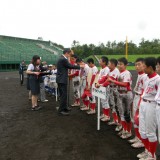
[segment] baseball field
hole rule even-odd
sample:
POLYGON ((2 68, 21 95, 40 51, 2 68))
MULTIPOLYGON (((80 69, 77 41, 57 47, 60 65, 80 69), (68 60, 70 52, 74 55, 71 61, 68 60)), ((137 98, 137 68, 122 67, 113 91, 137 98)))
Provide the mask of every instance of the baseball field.
MULTIPOLYGON (((101 130, 99 131, 96 130, 96 115, 89 116, 84 112, 80 111, 79 108, 72 108, 71 115, 67 117, 62 117, 57 115, 56 106, 57 108, 58 104, 55 100, 55 97, 47 96, 49 103, 39 103, 44 108, 37 112, 30 111, 31 103, 28 99, 28 92, 26 89, 26 83, 22 86, 19 85, 19 76, 17 72, 0 72, 0 85, 1 83, 0 91, 1 89, 0 96, 0 160, 137 160, 136 155, 142 151, 142 149, 135 149, 131 148, 130 144, 125 140, 120 139, 115 131, 113 126, 109 126, 105 123, 101 123, 101 130)), ((134 86, 137 75, 134 70, 132 71, 134 86)), ((158 148, 157 153, 160 159, 160 152, 158 148)), ((72 103, 72 96, 70 96, 70 103, 72 103)), ((71 92, 72 95, 72 89, 71 92)))

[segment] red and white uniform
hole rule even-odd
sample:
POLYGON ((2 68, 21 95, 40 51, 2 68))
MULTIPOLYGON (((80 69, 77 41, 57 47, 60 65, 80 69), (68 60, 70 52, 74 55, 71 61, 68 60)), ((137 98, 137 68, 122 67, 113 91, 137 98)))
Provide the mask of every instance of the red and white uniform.
POLYGON ((73 84, 73 88, 74 96, 76 100, 74 101, 77 101, 78 104, 80 97, 80 71, 76 69, 72 69, 71 71, 71 75, 73 84))
POLYGON ((87 78, 89 71, 90 68, 89 68, 88 64, 85 64, 84 69, 83 67, 80 71, 81 85, 80 84, 81 88, 80 91, 81 89, 80 93, 81 91, 81 96, 82 96, 86 87, 87 83, 87 78))
POLYGON ((155 99, 158 89, 159 84, 160 86, 160 77, 156 73, 152 73, 154 74, 148 76, 145 84, 145 88, 142 97, 142 102, 140 103, 139 124, 139 130, 141 137, 146 149, 152 153, 153 158, 156 150, 157 142, 156 130, 157 128, 156 113, 156 103, 155 99))
MULTIPOLYGON (((138 73, 138 76, 135 87, 134 86, 135 97, 134 95, 133 106, 133 123, 134 121, 135 114, 137 110, 139 107, 141 101, 141 97, 143 93, 145 87, 145 83, 147 78, 147 74, 143 73, 145 72, 142 72, 138 73)), ((138 127, 137 124, 134 124, 135 129, 136 128, 138 127)))
MULTIPOLYGON (((91 88, 92 86, 92 85, 98 72, 98 68, 95 66, 91 68, 91 74, 92 72, 91 81, 89 85, 91 88)), ((91 100, 92 99, 91 101, 90 99, 90 104, 94 103, 93 104, 95 104, 96 103, 95 96, 92 96, 91 100)), ((92 106, 91 104, 91 108, 93 109, 94 108, 95 110, 95 105, 93 105, 93 108, 92 106)), ((92 93, 91 92, 91 94, 92 94, 92 93)))
POLYGON ((156 115, 158 127, 158 139, 160 144, 160 85, 159 83, 157 95, 155 97, 155 101, 157 102, 156 109, 156 115))
POLYGON ((132 83, 132 77, 131 73, 127 70, 123 70, 125 71, 120 72, 120 74, 117 82, 116 80, 114 84, 118 86, 118 90, 119 94, 118 99, 118 107, 117 105, 119 112, 119 114, 121 119, 121 123, 123 127, 123 129, 125 132, 129 132, 129 133, 131 132, 131 128, 132 124, 130 121, 130 110, 132 105, 133 99, 133 95, 131 89, 132 91, 131 87, 132 83))
MULTIPOLYGON (((116 109, 115 106, 116 106, 115 102, 117 101, 117 107, 118 105, 118 98, 119 94, 117 90, 117 86, 113 83, 111 83, 109 84, 110 88, 110 99, 109 97, 110 102, 110 106, 112 110, 112 113, 116 113, 116 109)), ((118 69, 116 67, 114 70, 110 70, 109 75, 109 77, 115 80, 119 80, 118 79, 120 75, 120 73, 118 69)), ((117 115, 113 114, 113 118, 114 117, 117 115)))
MULTIPOLYGON (((107 65, 106 67, 101 69, 99 74, 98 81, 100 81, 104 78, 108 76, 110 71, 107 65)), ((109 108, 109 87, 106 87, 106 92, 107 92, 106 96, 107 96, 105 100, 101 99, 102 108, 107 109, 109 108)))

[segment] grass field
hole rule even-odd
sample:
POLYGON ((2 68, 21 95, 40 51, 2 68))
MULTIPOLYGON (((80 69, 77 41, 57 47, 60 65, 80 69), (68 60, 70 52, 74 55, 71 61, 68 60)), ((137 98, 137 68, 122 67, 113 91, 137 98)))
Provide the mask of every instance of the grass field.
MULTIPOLYGON (((160 56, 160 54, 151 54, 153 55, 149 54, 151 55, 128 55, 128 61, 131 62, 135 62, 136 59, 140 57, 144 58, 147 57, 155 57, 156 58, 160 56)), ((113 58, 118 59, 122 57, 125 57, 125 55, 95 55, 99 58, 103 56, 107 56, 109 59, 113 58)), ((93 59, 93 56, 90 56, 85 59, 87 59, 92 57, 93 59)))
MULTIPOLYGON (((160 54, 151 54, 153 55, 149 54, 151 55, 128 55, 128 62, 130 62, 134 63, 135 62, 137 58, 142 57, 142 58, 151 57, 155 57, 156 58, 160 56, 160 54)), ((125 57, 125 55, 95 55, 99 58, 103 56, 107 56, 109 59, 113 58, 118 59, 122 57, 125 57)), ((127 69, 130 70, 135 70, 135 67, 133 66, 128 66, 127 69)), ((96 61, 95 57, 92 56, 94 55, 90 56, 86 58, 85 57, 85 62, 88 58, 92 58, 96 61)))

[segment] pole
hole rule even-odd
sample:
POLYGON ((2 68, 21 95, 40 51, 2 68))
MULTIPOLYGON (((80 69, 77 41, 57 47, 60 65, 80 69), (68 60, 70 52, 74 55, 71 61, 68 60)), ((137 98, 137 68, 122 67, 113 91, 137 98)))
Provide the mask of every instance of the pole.
POLYGON ((98 96, 98 109, 97 122, 97 130, 100 130, 100 98, 98 96))
POLYGON ((128 39, 126 35, 126 51, 125 56, 126 54, 126 59, 128 59, 128 39))

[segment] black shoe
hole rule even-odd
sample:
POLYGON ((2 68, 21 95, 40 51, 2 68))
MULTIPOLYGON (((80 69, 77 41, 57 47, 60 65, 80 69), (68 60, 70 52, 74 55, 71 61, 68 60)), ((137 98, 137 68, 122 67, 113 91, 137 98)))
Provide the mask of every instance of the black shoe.
POLYGON ((67 111, 71 111, 71 107, 68 107, 64 110, 67 111))
POLYGON ((33 111, 37 111, 43 108, 41 107, 38 105, 39 106, 32 107, 31 111, 32 110, 33 111))
POLYGON ((62 111, 58 113, 60 114, 58 115, 68 116, 70 114, 66 111, 62 111))

